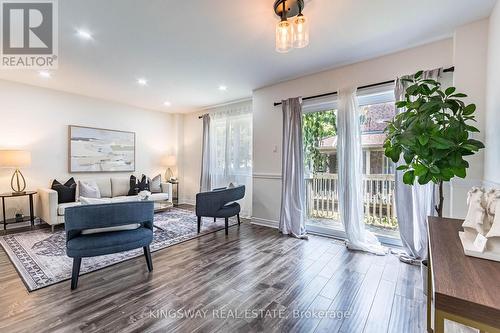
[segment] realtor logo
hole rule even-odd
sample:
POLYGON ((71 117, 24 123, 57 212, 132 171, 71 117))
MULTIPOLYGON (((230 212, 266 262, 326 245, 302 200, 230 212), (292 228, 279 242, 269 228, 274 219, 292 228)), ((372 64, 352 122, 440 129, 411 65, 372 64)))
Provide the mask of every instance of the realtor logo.
POLYGON ((11 0, 0 0, 1 8, 1 12, 0 16, 2 21, 1 26, 1 69, 52 69, 57 68, 58 59, 57 54, 58 49, 57 28, 57 0, 33 0, 29 1, 11 0))

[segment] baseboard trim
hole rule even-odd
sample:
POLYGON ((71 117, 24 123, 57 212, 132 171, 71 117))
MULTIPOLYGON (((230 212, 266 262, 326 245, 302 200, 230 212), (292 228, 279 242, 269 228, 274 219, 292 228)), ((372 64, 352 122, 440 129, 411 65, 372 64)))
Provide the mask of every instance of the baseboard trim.
POLYGON ((252 217, 251 222, 251 224, 267 227, 273 228, 274 229, 278 229, 279 225, 279 222, 275 220, 264 219, 262 218, 252 217))

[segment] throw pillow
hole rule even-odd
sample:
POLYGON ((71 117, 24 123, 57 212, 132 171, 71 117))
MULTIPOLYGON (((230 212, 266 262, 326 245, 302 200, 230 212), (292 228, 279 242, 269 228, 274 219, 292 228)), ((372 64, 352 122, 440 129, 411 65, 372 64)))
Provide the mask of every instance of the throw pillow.
POLYGON ((146 191, 150 191, 150 181, 148 177, 144 175, 143 174, 140 182, 138 182, 138 184, 139 192, 146 191))
POLYGON ((131 175, 130 178, 130 188, 128 194, 128 196, 133 196, 138 194, 139 193, 139 189, 137 183, 137 178, 133 175, 131 175))
POLYGON ((76 189, 77 185, 73 177, 66 182, 66 183, 62 184, 56 180, 54 180, 52 184, 51 189, 56 191, 58 194, 58 204, 73 202, 75 202, 76 193, 76 189))
POLYGON ((101 194, 98 186, 96 182, 94 181, 79 181, 79 195, 80 197, 91 198, 99 199, 101 198, 101 194))
POLYGON ((161 176, 159 173, 158 175, 151 179, 150 182, 150 192, 155 193, 161 193, 161 176))

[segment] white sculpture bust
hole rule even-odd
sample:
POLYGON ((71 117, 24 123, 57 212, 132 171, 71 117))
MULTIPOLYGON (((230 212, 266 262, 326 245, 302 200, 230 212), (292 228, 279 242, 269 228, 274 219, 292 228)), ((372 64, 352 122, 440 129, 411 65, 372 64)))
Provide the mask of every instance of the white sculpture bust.
POLYGON ((487 192, 482 188, 474 187, 468 193, 468 213, 462 226, 465 230, 459 234, 466 255, 478 257, 491 260, 500 261, 500 190, 492 189, 487 192))

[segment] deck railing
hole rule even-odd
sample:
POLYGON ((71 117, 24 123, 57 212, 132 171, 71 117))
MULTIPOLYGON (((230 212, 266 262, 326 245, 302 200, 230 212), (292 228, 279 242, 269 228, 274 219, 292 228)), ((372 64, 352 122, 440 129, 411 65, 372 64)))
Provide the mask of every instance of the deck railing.
MULTIPOLYGON (((390 174, 377 174, 367 175, 365 174, 362 181, 364 200, 363 199, 365 218, 365 223, 376 226, 391 229, 397 229, 397 223, 394 196, 394 186, 395 184, 394 175, 390 174)), ((338 192, 338 174, 322 173, 316 173, 310 178, 306 179, 307 211, 309 216, 314 218, 339 219, 338 192)))

